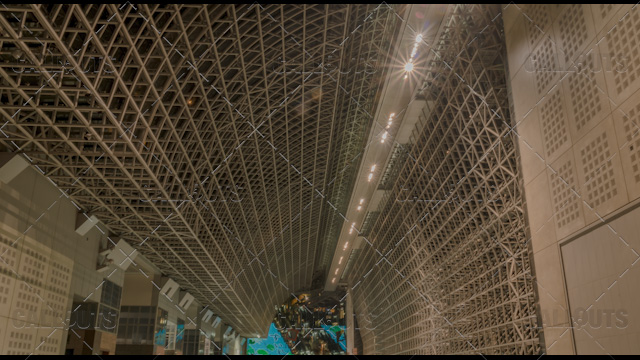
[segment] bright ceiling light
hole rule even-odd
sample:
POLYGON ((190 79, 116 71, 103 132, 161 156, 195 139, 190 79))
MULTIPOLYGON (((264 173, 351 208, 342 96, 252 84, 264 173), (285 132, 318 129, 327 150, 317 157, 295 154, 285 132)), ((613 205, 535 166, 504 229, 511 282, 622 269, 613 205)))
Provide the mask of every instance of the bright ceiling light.
POLYGON ((423 39, 422 34, 418 34, 416 37, 416 38, 415 42, 418 43, 420 43, 422 40, 423 39))
POLYGON ((371 168, 371 172, 374 172, 376 167, 375 163, 371 168))
POLYGON ((363 208, 362 207, 360 204, 357 208, 357 211, 359 211, 363 208))
POLYGON ((339 271, 339 268, 337 268, 334 274, 337 275, 339 271))
POLYGON ((364 199, 360 199, 360 202, 358 203, 363 204, 364 203, 364 199))
POLYGON ((373 174, 369 174, 368 179, 369 182, 372 180, 373 174))
POLYGON ((405 64, 405 68, 404 66, 405 71, 410 72, 414 69, 414 66, 412 62, 407 62, 409 63, 405 64))
POLYGON ((339 265, 340 265, 343 259, 343 256, 341 256, 339 260, 339 265))
POLYGON ((335 283, 336 278, 335 277, 332 279, 332 283, 335 283))

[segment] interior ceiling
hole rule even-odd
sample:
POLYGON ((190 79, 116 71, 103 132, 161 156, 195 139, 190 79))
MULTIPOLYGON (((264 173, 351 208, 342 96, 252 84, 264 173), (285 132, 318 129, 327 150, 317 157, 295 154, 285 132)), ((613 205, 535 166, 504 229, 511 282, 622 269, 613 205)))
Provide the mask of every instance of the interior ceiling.
POLYGON ((0 20, 1 42, 0 83, 1 143, 7 151, 22 153, 84 211, 95 215, 110 229, 111 235, 125 238, 165 273, 217 313, 243 335, 265 334, 273 314, 273 305, 281 304, 291 293, 308 288, 325 274, 338 233, 331 230, 342 222, 339 212, 346 206, 362 148, 371 123, 376 95, 389 65, 388 54, 399 25, 398 9, 388 5, 131 5, 2 5, 0 20))

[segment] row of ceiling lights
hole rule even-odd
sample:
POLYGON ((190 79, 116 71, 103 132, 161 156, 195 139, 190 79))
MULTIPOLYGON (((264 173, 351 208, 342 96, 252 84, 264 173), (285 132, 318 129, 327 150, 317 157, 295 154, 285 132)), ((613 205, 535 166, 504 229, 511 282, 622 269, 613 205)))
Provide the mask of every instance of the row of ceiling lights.
POLYGON ((383 144, 388 136, 388 129, 391 127, 395 113, 391 113, 389 118, 388 123, 382 135, 381 142, 383 144))
MULTIPOLYGON (((418 34, 416 37, 409 61, 405 66, 405 74, 404 78, 407 79, 408 75, 414 68, 413 60, 417 54, 418 48, 423 39, 422 34, 418 34)), ((381 136, 381 143, 384 143, 389 135, 388 131, 392 124, 396 113, 391 113, 389 117, 387 125, 381 136)), ((368 176, 368 182, 372 181, 376 168, 376 164, 373 164, 371 168, 370 172, 368 176)), ((343 260, 344 256, 341 256, 338 263, 339 266, 335 269, 334 275, 337 276, 340 270, 340 266, 343 260)), ((359 203, 357 207, 357 212, 362 210, 365 199, 361 198, 359 203)), ((349 234, 352 234, 356 224, 357 223, 353 222, 349 230, 349 234)), ((343 247, 343 251, 347 250, 349 244, 348 240, 343 247)), ((332 283, 335 283, 337 277, 332 278, 332 283)))
MULTIPOLYGON (((373 164, 370 170, 368 177, 368 182, 370 182, 373 178, 377 165, 373 164)), ((365 200, 364 198, 361 198, 358 205, 356 209, 358 211, 362 211, 365 200)), ((338 275, 342 261, 344 256, 341 256, 339 260, 338 266, 335 271, 334 275, 338 275)), ((391 126, 395 113, 391 113, 388 124, 386 128, 387 130, 391 126)), ((355 228, 356 224, 354 221, 349 228, 349 234, 352 234, 355 228)), ((384 140, 388 137, 388 132, 385 130, 382 136, 381 142, 384 143, 384 140)), ((342 251, 346 251, 349 245, 349 241, 346 241, 342 251)), ((336 277, 332 278, 332 283, 335 283, 336 277)))
POLYGON ((412 51, 408 62, 406 63, 404 68, 406 73, 405 74, 404 79, 408 79, 408 73, 412 71, 414 67, 413 61, 417 54, 418 48, 423 39, 422 34, 418 34, 416 37, 412 51))

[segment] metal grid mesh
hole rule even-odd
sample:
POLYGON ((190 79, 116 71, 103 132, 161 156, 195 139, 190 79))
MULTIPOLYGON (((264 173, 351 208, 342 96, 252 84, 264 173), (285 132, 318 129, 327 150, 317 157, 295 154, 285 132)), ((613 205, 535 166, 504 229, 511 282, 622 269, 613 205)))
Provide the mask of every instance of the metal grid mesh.
POLYGON ((531 275, 517 153, 510 122, 504 60, 504 42, 499 7, 461 6, 454 7, 440 43, 434 63, 439 88, 431 90, 433 105, 425 108, 420 118, 422 128, 405 148, 408 154, 394 184, 385 196, 380 216, 354 262, 348 278, 353 289, 355 310, 364 344, 364 353, 410 354, 415 353, 441 354, 446 353, 531 354, 540 352, 534 295, 534 282, 531 275), (397 201, 408 198, 414 201, 397 201))
POLYGON ((334 213, 324 196, 340 204, 356 166, 341 172, 372 124, 370 116, 395 27, 394 12, 391 6, 351 5, 125 5, 7 5, 0 8, 3 60, 0 64, 0 112, 5 120, 1 142, 7 150, 22 152, 78 205, 100 218, 111 231, 126 238, 161 269, 244 334, 265 333, 272 316, 273 305, 281 304, 291 292, 310 287, 314 272, 326 266, 327 225, 334 213), (352 71, 365 58, 370 71, 352 71))

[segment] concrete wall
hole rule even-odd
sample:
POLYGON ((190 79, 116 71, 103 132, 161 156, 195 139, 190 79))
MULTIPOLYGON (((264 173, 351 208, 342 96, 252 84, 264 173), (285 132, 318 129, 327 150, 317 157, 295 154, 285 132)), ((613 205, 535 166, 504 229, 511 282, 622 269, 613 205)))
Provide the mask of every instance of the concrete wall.
POLYGON ((122 297, 121 306, 150 306, 153 302, 154 292, 154 287, 150 280, 141 273, 127 273, 125 276, 125 280, 122 297))
MULTIPOLYGON (((169 299, 161 294, 154 284, 161 288, 168 278, 162 276, 159 270, 141 255, 136 258, 136 265, 131 265, 126 272, 113 265, 101 273, 96 270, 100 243, 106 244, 108 234, 103 224, 98 230, 95 226, 83 237, 76 232, 78 209, 56 186, 31 166, 10 174, 10 168, 3 166, 14 154, 4 154, 0 162, 3 180, 9 179, 7 183, 0 181, 0 271, 0 354, 64 354, 67 342, 69 319, 73 303, 100 302, 102 293, 102 283, 105 278, 122 287, 121 305, 138 306, 158 306, 169 312, 169 322, 177 324, 179 318, 185 321, 185 327, 200 328, 206 336, 213 337, 215 330, 210 322, 200 321, 205 312, 198 312, 203 307, 195 301, 184 315, 176 306, 185 292, 178 291, 169 299), (196 325, 187 320, 188 314, 196 325)), ((114 352, 116 339, 114 334, 89 329, 85 331, 78 331, 69 337, 69 348, 74 350, 74 354, 100 354, 104 351, 114 352)), ((158 350, 151 346, 146 349, 138 349, 133 344, 126 349, 140 353, 151 353, 158 350)), ((211 352, 216 346, 211 344, 211 352)))
POLYGON ((95 354, 102 355, 115 355, 116 343, 116 334, 93 330, 73 330, 80 336, 70 336, 68 345, 67 343, 65 354, 69 353, 71 349, 73 351, 72 355, 91 355, 95 354), (88 343, 90 347, 87 346, 88 343))
POLYGON ((573 333, 578 354, 638 354, 640 350, 640 308, 637 303, 640 296, 640 269, 637 265, 638 257, 633 249, 640 249, 640 207, 612 219, 606 224, 601 224, 572 240, 561 244, 561 251, 565 274, 570 311, 578 329, 573 333), (608 226, 616 230, 615 234, 608 226))
POLYGON ((123 280, 121 271, 100 273, 96 271, 99 241, 106 236, 94 228, 82 237, 75 232, 78 209, 49 180, 32 167, 28 167, 6 183, 0 182, 0 258, 0 354, 63 354, 67 339, 67 326, 73 298, 99 302, 101 294, 100 284, 106 275, 111 274, 109 280, 121 286, 123 280))
POLYGON ((636 208, 640 194, 640 89, 640 56, 638 52, 640 33, 640 8, 632 5, 587 5, 573 4, 551 5, 511 5, 503 6, 503 12, 514 107, 522 162, 527 208, 547 354, 591 353, 598 352, 615 354, 640 352, 640 340, 634 327, 599 329, 595 339, 586 334, 590 331, 573 311, 590 303, 595 309, 627 311, 629 324, 640 324, 640 316, 630 308, 629 298, 637 291, 640 278, 634 265, 639 256, 638 232, 623 230, 634 222, 633 218, 620 222, 610 221, 621 208, 636 208), (613 275, 620 280, 613 284, 613 275), (619 301, 606 303, 607 298, 619 301))
MULTIPOLYGON (((181 299, 185 296, 186 292, 177 290, 170 298, 159 291, 170 279, 161 275, 160 271, 141 257, 136 258, 138 265, 143 269, 144 274, 132 266, 126 271, 123 292, 122 306, 153 306, 158 307, 168 312, 168 324, 177 325, 180 320, 184 321, 185 329, 197 329, 199 334, 212 338, 215 330, 211 323, 212 319, 205 323, 202 319, 206 312, 196 299, 184 312, 177 307, 181 299)), ((157 346, 153 347, 145 347, 147 354, 180 354, 182 350, 173 350, 157 346)), ((121 349, 130 349, 133 345, 120 344, 118 348, 118 353, 125 354, 121 349)), ((211 344, 211 353, 216 345, 211 344)), ((204 342, 199 346, 204 349, 204 342)))

